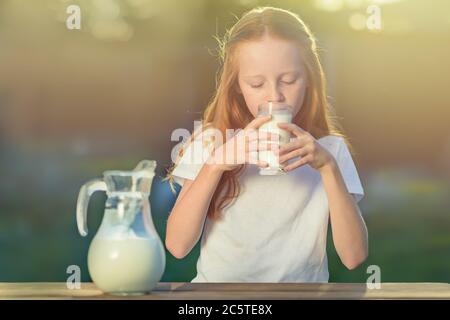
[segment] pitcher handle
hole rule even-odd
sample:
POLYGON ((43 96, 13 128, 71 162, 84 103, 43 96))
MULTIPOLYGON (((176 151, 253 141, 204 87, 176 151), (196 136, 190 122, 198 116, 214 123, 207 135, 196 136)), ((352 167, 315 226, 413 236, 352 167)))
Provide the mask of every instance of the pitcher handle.
POLYGON ((88 206, 90 198, 94 192, 99 191, 106 191, 106 183, 101 179, 93 179, 84 184, 80 190, 77 202, 77 206, 76 211, 78 231, 82 236, 86 236, 88 232, 87 227, 87 214, 88 206))

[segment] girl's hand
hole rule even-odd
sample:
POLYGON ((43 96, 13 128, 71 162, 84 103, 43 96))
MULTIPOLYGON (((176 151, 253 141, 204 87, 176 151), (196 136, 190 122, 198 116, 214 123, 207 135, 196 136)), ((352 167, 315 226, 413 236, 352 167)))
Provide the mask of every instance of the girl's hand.
POLYGON ((331 165, 335 165, 336 163, 334 158, 331 153, 319 144, 313 136, 296 125, 291 123, 279 123, 278 127, 287 131, 296 136, 296 139, 288 143, 281 146, 275 153, 279 155, 279 163, 286 165, 283 171, 287 172, 297 168, 306 164, 308 164, 313 168, 319 171, 331 165), (301 158, 287 165, 287 161, 300 156, 301 158))
POLYGON ((258 151, 269 150, 274 150, 278 149, 279 143, 279 135, 271 133, 259 133, 258 128, 271 119, 271 115, 261 117, 257 117, 250 122, 247 126, 214 150, 211 156, 208 160, 208 164, 221 171, 228 171, 246 163, 255 164, 259 167, 263 168, 268 166, 268 163, 258 160, 258 151))

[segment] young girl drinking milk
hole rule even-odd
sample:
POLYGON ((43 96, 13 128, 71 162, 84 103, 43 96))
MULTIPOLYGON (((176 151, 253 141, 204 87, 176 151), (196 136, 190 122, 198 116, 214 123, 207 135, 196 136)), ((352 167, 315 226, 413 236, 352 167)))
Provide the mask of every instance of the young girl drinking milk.
POLYGON ((327 101, 325 79, 318 56, 315 39, 307 27, 297 15, 282 9, 266 7, 250 10, 228 31, 220 47, 222 63, 215 96, 204 112, 201 129, 194 133, 190 140, 184 144, 167 178, 183 186, 168 219, 165 243, 171 254, 180 259, 187 255, 201 238, 201 246, 196 276, 191 282, 327 282, 329 277, 326 252, 327 228, 330 220, 334 245, 343 264, 350 270, 363 263, 368 254, 367 230, 357 203, 364 195, 361 183, 345 138, 338 130, 327 101), (273 115, 258 116, 258 106, 265 103, 286 104, 292 106, 292 123, 278 123, 278 128, 290 133, 290 142, 283 144, 275 143, 279 137, 275 132, 264 137, 247 135, 270 121, 273 115), (251 153, 269 151, 275 154, 285 173, 274 175, 261 175, 259 171, 269 165, 264 161, 251 161, 251 153), (204 138, 209 127, 225 134, 227 129, 241 129, 238 134, 226 137, 220 145, 204 138), (243 161, 228 162, 222 157, 231 150, 244 153, 243 161), (236 140, 246 135, 240 149, 236 140))

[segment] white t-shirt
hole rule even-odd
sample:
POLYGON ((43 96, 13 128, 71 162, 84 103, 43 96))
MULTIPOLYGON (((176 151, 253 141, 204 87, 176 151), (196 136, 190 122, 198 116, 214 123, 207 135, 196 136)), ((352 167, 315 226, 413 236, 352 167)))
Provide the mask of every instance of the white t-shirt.
MULTIPOLYGON (((247 165, 242 174, 238 179, 241 189, 240 195, 231 205, 222 210, 222 217, 218 220, 206 219, 201 241, 200 255, 197 264, 197 275, 191 282, 328 282, 329 277, 326 250, 327 232, 329 217, 328 199, 319 172, 307 164, 283 175, 269 176, 259 175, 259 168, 254 165, 247 165)), ((332 153, 337 162, 348 190, 359 203, 364 193, 357 171, 348 148, 342 137, 329 135, 318 139, 319 143, 332 153)), ((173 172, 174 180, 181 186, 186 179, 194 180, 201 168, 211 149, 205 148, 201 141, 201 134, 189 145, 173 172)))

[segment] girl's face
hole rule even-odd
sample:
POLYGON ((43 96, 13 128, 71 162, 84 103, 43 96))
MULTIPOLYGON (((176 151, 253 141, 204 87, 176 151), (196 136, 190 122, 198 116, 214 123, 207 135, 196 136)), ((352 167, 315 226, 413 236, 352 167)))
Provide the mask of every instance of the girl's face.
POLYGON ((293 117, 297 114, 303 104, 307 82, 307 77, 306 70, 301 58, 299 49, 295 42, 269 36, 265 36, 260 40, 251 41, 240 44, 237 48, 237 60, 239 70, 238 77, 238 92, 242 94, 249 110, 255 118, 257 116, 258 106, 262 103, 271 101, 287 103, 293 107, 293 117))

